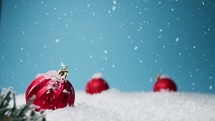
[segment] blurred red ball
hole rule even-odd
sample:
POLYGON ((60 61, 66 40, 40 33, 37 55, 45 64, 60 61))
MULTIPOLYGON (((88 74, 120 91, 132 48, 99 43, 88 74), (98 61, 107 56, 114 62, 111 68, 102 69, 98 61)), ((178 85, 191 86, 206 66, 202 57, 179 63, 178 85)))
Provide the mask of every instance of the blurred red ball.
POLYGON ((154 85, 154 92, 157 92, 163 90, 170 91, 172 91, 176 92, 177 91, 177 87, 174 81, 168 77, 164 76, 166 77, 160 77, 160 75, 157 79, 156 83, 154 85))
POLYGON ((38 111, 42 109, 49 109, 54 110, 59 108, 63 108, 67 106, 67 105, 71 106, 74 104, 75 96, 75 92, 71 83, 65 78, 59 75, 57 71, 53 71, 50 73, 49 71, 48 73, 39 75, 29 86, 26 91, 26 96, 25 94, 26 99, 26 103, 32 96, 35 96, 33 103, 35 105, 39 107, 35 110, 38 111))
POLYGON ((86 88, 86 93, 91 94, 101 93, 101 92, 109 89, 109 86, 107 82, 101 77, 94 77, 87 83, 86 88))

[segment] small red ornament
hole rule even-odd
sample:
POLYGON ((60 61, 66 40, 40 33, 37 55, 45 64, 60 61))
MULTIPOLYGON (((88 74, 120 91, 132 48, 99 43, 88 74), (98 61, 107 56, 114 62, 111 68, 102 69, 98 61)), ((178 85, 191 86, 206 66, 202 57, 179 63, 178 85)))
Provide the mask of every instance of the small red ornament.
POLYGON ((177 91, 177 87, 173 80, 166 76, 160 77, 162 76, 158 76, 157 79, 157 80, 154 86, 154 92, 157 92, 163 90, 172 91, 176 92, 177 91))
POLYGON ((59 108, 63 108, 67 106, 67 105, 71 106, 74 104, 75 96, 75 92, 71 83, 66 79, 68 73, 67 68, 66 66, 65 68, 59 71, 50 71, 46 73, 37 75, 36 79, 30 84, 26 91, 26 96, 25 94, 26 102, 33 96, 35 96, 35 98, 33 104, 37 106, 36 111, 38 111, 42 109, 49 109, 54 110, 59 108))
POLYGON ((86 93, 92 94, 101 93, 101 92, 109 89, 109 86, 107 82, 102 78, 102 74, 101 73, 97 73, 96 75, 95 73, 91 80, 87 83, 86 88, 86 93))

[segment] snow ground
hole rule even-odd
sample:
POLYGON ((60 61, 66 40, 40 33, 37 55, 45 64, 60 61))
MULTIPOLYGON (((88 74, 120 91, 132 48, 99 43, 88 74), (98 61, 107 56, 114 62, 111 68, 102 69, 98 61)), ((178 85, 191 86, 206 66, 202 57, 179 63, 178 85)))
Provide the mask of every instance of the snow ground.
MULTIPOLYGON (((177 93, 169 92, 162 92, 158 93, 150 92, 121 92, 115 89, 111 89, 100 94, 93 95, 89 95, 82 91, 76 91, 75 107, 68 107, 60 109, 53 111, 46 111, 46 115, 47 121, 215 121, 215 94, 188 93, 178 92, 177 93)), ((17 103, 20 105, 25 103, 24 99, 24 95, 17 95, 17 103)))

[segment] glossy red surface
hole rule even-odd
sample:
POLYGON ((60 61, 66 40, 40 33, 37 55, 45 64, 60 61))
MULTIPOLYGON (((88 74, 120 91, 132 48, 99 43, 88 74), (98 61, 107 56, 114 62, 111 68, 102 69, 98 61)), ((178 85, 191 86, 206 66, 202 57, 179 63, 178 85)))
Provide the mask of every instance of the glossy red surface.
POLYGON ((100 78, 94 78, 92 79, 87 83, 86 88, 86 92, 89 94, 101 93, 101 92, 109 89, 109 85, 108 84, 104 79, 100 78))
POLYGON ((173 91, 177 91, 177 87, 174 81, 171 79, 167 77, 163 77, 165 78, 158 78, 154 86, 154 91, 157 92, 163 90, 173 91))
POLYGON ((64 81, 52 80, 51 78, 43 77, 45 76, 41 76, 37 78, 29 85, 29 86, 26 91, 26 102, 33 96, 35 95, 35 99, 33 103, 35 105, 40 107, 36 108, 37 112, 38 111, 42 109, 49 109, 54 110, 60 108, 66 107, 67 105, 71 106, 74 104, 75 98, 75 92, 72 85, 69 81, 65 80, 64 81))

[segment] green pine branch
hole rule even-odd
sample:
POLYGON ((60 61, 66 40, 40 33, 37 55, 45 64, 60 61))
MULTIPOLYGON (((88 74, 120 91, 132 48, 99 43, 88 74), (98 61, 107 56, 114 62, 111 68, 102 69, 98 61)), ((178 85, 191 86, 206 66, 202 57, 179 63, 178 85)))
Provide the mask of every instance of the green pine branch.
POLYGON ((16 106, 15 93, 10 88, 8 89, 3 89, 0 95, 0 121, 46 121, 45 116, 43 111, 39 112, 39 113, 34 111, 34 107, 31 106, 32 102, 33 102, 34 98, 32 98, 24 105, 20 107, 18 107, 16 106), (9 103, 11 102, 11 100, 13 104, 12 108, 11 105, 9 103))

